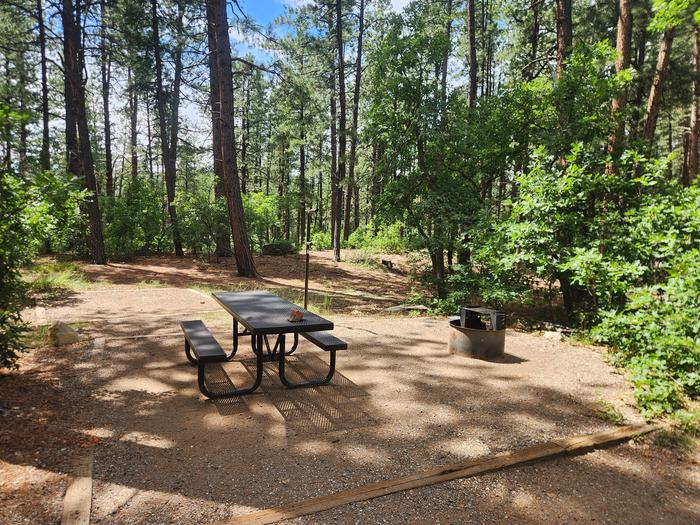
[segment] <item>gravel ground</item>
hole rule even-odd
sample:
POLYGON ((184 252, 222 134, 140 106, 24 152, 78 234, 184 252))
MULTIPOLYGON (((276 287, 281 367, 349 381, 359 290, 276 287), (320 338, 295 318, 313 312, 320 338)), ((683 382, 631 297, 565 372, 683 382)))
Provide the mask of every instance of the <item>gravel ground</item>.
MULTIPOLYGON (((239 399, 214 402, 203 399, 196 387, 196 370, 186 364, 176 322, 185 317, 203 318, 225 347, 230 347, 230 321, 207 296, 185 289, 120 289, 119 294, 103 290, 78 293, 68 303, 42 312, 47 320, 84 321, 83 334, 95 339, 60 351, 40 350, 26 358, 29 367, 0 378, 4 425, 0 434, 0 523, 56 523, 71 461, 85 453, 94 452, 93 524, 201 523, 329 493, 446 464, 539 443, 554 438, 612 428, 612 424, 595 416, 594 404, 602 400, 618 408, 630 422, 638 421, 625 380, 606 364, 602 353, 509 330, 506 338, 506 358, 498 362, 478 361, 446 353, 447 328, 445 319, 333 315, 338 335, 349 342, 350 350, 339 355, 338 374, 331 386, 288 391, 279 385, 274 364, 268 364, 261 392, 239 399), (23 407, 12 403, 31 403, 32 421, 22 420, 23 407), (5 396, 19 388, 24 390, 8 403, 5 396), (31 371, 42 376, 25 382, 31 371), (47 435, 38 428, 42 416, 47 435)), ((697 459, 660 448, 646 440, 570 458, 562 458, 384 497, 297 519, 292 523, 696 523, 700 522, 700 481, 697 459)), ((321 373, 326 356, 302 342, 291 368, 299 374, 321 373)), ((236 385, 248 382, 251 351, 245 348, 239 362, 227 363, 224 370, 236 385)))

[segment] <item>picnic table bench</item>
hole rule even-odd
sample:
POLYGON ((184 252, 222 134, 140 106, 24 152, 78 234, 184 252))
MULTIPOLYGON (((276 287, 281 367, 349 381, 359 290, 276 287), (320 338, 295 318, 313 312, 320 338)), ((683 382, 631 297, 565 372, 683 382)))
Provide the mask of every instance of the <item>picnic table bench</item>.
POLYGON ((214 298, 233 318, 233 351, 228 355, 201 320, 187 320, 180 323, 185 338, 185 352, 187 359, 198 367, 198 387, 206 397, 213 398, 242 395, 253 392, 261 385, 264 363, 277 360, 280 380, 287 388, 317 386, 329 383, 335 372, 336 352, 347 349, 347 343, 332 334, 333 322, 266 291, 250 291, 246 292, 224 292, 212 294, 214 298), (211 391, 207 384, 206 374, 207 364, 231 361, 239 349, 239 338, 244 336, 251 337, 251 347, 256 359, 256 375, 252 384, 243 388, 236 388, 224 391, 211 391), (298 382, 290 381, 285 374, 285 359, 297 349, 300 335, 325 351, 330 352, 328 373, 322 378, 298 382), (300 310, 305 315, 301 321, 291 322, 289 317, 292 310, 300 310), (294 335, 291 348, 286 348, 286 334, 294 335), (277 336, 274 346, 270 344, 269 336, 277 336), (243 330, 239 330, 239 324, 243 326, 243 330))

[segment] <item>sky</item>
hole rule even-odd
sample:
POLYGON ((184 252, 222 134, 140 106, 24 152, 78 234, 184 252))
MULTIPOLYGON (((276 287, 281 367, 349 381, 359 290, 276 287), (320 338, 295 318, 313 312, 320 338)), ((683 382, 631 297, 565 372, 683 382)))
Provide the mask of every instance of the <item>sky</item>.
MULTIPOLYGON (((305 3, 309 0, 239 0, 239 4, 245 13, 261 25, 266 25, 270 23, 277 17, 283 13, 285 4, 291 6, 305 3)), ((411 0, 391 0, 392 8, 397 12, 402 10, 411 0)))

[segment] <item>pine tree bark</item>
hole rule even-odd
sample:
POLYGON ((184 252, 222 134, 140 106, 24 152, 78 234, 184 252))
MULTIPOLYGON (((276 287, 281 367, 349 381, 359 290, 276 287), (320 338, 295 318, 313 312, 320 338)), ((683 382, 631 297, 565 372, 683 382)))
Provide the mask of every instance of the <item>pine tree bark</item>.
POLYGON ((41 99, 42 121, 42 140, 40 154, 40 166, 43 171, 47 171, 51 169, 49 122, 50 117, 49 113, 48 90, 47 60, 46 55, 46 33, 43 14, 43 0, 37 0, 36 4, 37 8, 37 17, 39 33, 40 60, 41 78, 41 99))
POLYGON ((82 178, 84 186, 88 191, 86 202, 90 226, 90 245, 92 260, 97 264, 106 264, 101 215, 99 207, 98 194, 85 103, 85 90, 81 73, 84 69, 84 57, 81 47, 80 7, 75 8, 71 0, 62 0, 62 8, 61 13, 64 36, 64 63, 66 94, 66 121, 70 120, 74 131, 77 129, 77 139, 79 150, 79 158, 76 151, 74 162, 82 178))
POLYGON ((299 202, 297 236, 299 244, 303 243, 305 239, 306 223, 306 200, 307 196, 306 179, 306 154, 305 143, 306 139, 305 126, 305 106, 303 98, 301 101, 299 114, 300 124, 299 165, 299 191, 300 197, 299 202))
POLYGON ((227 203, 230 224, 234 242, 234 253, 236 260, 238 275, 246 277, 256 277, 257 275, 251 251, 243 209, 235 148, 235 138, 233 122, 233 88, 230 45, 226 6, 226 0, 207 0, 208 30, 212 32, 214 48, 209 50, 215 57, 218 82, 215 98, 219 101, 219 121, 221 144, 221 156, 225 182, 224 187, 227 203))
MULTIPOLYGON (((615 64, 615 69, 618 74, 629 67, 631 56, 632 26, 632 0, 619 0, 619 10, 617 30, 617 41, 616 46, 617 58, 615 64)), ((620 114, 624 111, 627 99, 627 90, 625 87, 618 95, 613 98, 611 105, 611 115, 614 122, 616 121, 616 126, 608 141, 608 152, 612 158, 612 162, 607 166, 606 171, 612 173, 622 148, 622 143, 624 139, 625 125, 624 116, 620 114)))
POLYGON ((675 34, 675 29, 669 29, 664 32, 657 59, 654 77, 647 102, 643 132, 643 138, 651 145, 654 141, 657 123, 661 105, 663 89, 671 53, 672 45, 675 34))
POLYGON ((565 62, 570 54, 573 43, 572 8, 572 4, 571 0, 556 0, 555 8, 556 22, 557 63, 556 70, 557 78, 560 78, 565 66, 565 62))
POLYGON ((334 260, 340 262, 340 251, 341 211, 343 202, 341 186, 345 180, 346 168, 346 146, 347 142, 346 125, 346 111, 347 107, 346 102, 344 56, 344 48, 342 30, 343 26, 342 15, 342 0, 336 0, 335 5, 335 30, 338 66, 338 93, 339 109, 338 132, 338 195, 337 204, 338 212, 336 215, 337 224, 334 233, 333 242, 334 260))
POLYGON ((682 181, 685 186, 692 184, 697 175, 698 169, 698 102, 700 75, 700 31, 696 25, 693 30, 693 52, 692 65, 691 98, 689 128, 686 134, 686 143, 682 181))
MULTIPOLYGON (((225 196, 225 183, 223 166, 220 119, 220 101, 218 97, 218 87, 219 83, 217 66, 215 53, 210 50, 216 49, 216 42, 214 36, 213 31, 209 30, 207 34, 208 47, 210 51, 208 56, 210 99, 212 126, 213 167, 216 180, 214 191, 216 200, 225 196)), ((230 236, 230 231, 223 231, 215 238, 215 255, 218 257, 231 257, 233 254, 231 247, 230 236)), ((212 19, 210 2, 207 2, 207 20, 212 19)))
POLYGON ((468 28, 469 50, 469 106, 474 107, 476 103, 478 80, 478 68, 476 46, 475 21, 475 0, 468 0, 468 28))
POLYGON ((131 155, 130 167, 132 180, 136 179, 138 175, 138 153, 137 149, 138 143, 138 132, 137 128, 138 116, 138 104, 137 91, 133 77, 131 67, 128 70, 128 77, 129 91, 128 96, 130 120, 130 157, 131 155))
POLYGON ((111 136, 111 129, 110 106, 109 99, 110 93, 111 71, 111 54, 108 48, 106 32, 107 17, 106 14, 106 0, 101 0, 100 5, 100 61, 101 83, 101 90, 103 110, 104 132, 105 154, 105 174, 106 196, 114 196, 113 166, 111 136))
MULTIPOLYGON (((336 235, 337 227, 340 222, 340 210, 338 205, 340 189, 338 181, 337 158, 338 145, 337 132, 337 113, 336 90, 335 71, 336 61, 334 57, 330 63, 330 98, 329 102, 330 112, 330 151, 331 155, 330 176, 330 221, 332 245, 335 253, 335 246, 339 245, 339 232, 337 236, 338 240, 336 242, 336 235)), ((329 35, 333 35, 334 27, 332 16, 328 16, 328 27, 329 35)), ((340 258, 340 252, 338 247, 337 257, 340 258)))
POLYGON ((162 162, 166 187, 166 196, 168 212, 172 229, 174 247, 176 256, 184 256, 180 233, 178 225, 176 208, 174 204, 175 194, 175 172, 171 169, 170 148, 166 123, 165 102, 165 96, 163 88, 163 77, 158 12, 158 0, 151 0, 151 15, 153 46, 156 74, 156 103, 158 114, 162 162))
POLYGON ((348 188, 345 206, 345 222, 344 239, 348 240, 349 236, 353 229, 357 228, 359 223, 359 202, 356 200, 359 195, 359 187, 355 180, 355 170, 357 153, 358 135, 359 106, 361 89, 362 67, 362 55, 364 30, 364 18, 365 0, 360 0, 359 11, 357 52, 355 63, 355 79, 353 96, 350 151, 350 155, 348 161, 348 188), (350 223, 351 194, 355 192, 355 218, 354 223, 350 223))

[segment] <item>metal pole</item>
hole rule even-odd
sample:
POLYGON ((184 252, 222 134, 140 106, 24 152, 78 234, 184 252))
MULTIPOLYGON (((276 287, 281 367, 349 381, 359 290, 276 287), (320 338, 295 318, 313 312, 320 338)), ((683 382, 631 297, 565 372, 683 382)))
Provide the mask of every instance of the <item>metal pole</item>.
POLYGON ((305 270, 304 293, 304 301, 303 305, 304 309, 307 309, 308 301, 308 290, 309 272, 310 254, 309 256, 310 240, 311 220, 315 210, 313 209, 308 211, 307 216, 307 223, 306 238, 305 261, 305 270))

